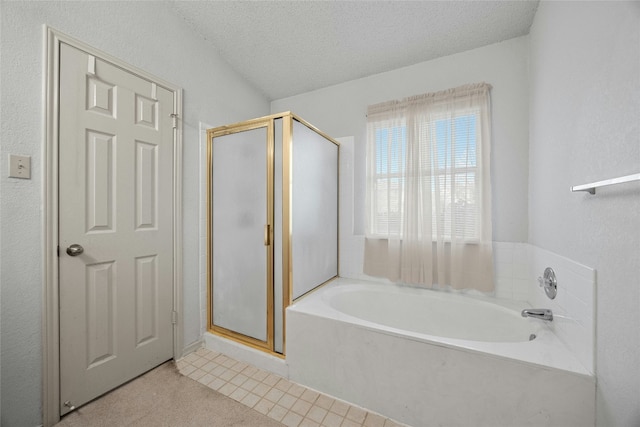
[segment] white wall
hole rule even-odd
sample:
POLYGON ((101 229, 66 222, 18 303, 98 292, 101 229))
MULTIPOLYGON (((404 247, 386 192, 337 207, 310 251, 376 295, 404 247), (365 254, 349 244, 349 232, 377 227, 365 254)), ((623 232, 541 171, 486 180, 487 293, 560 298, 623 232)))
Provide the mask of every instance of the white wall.
POLYGON ((527 236, 528 124, 528 81, 527 74, 528 40, 526 36, 461 53, 425 62, 412 66, 352 81, 292 97, 273 101, 271 105, 272 113, 291 110, 333 137, 355 136, 354 155, 354 208, 355 216, 354 227, 356 234, 364 234, 364 213, 366 114, 368 105, 413 95, 442 90, 465 84, 484 81, 493 85, 492 95, 493 131, 492 153, 493 219, 494 240, 520 242, 527 242, 527 236))
POLYGON ((65 33, 184 88, 184 173, 183 178, 184 214, 184 330, 185 346, 201 338, 202 327, 199 310, 199 246, 198 221, 199 217, 198 124, 200 120, 215 126, 269 114, 269 103, 264 96, 245 82, 178 18, 168 11, 161 2, 6 2, 1 2, 1 107, 0 134, 2 141, 0 168, 1 261, 0 265, 1 325, 1 402, 3 426, 33 426, 41 423, 41 324, 42 296, 41 237, 42 175, 42 80, 43 24, 47 24, 65 33), (7 157, 10 152, 32 156, 32 180, 7 179, 7 157))
POLYGON ((597 426, 639 426, 640 421, 640 310, 640 185, 634 183, 598 190, 596 195, 569 192, 569 186, 640 172, 640 3, 606 2, 542 2, 539 6, 530 35, 531 62, 529 231, 530 243, 597 269, 596 325, 597 426))

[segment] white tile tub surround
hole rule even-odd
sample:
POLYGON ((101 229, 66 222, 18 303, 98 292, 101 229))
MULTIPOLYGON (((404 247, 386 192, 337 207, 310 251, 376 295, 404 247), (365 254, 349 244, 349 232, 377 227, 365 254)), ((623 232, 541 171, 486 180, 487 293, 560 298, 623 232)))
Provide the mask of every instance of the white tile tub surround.
POLYGON ((538 342, 510 343, 484 343, 476 349, 472 341, 469 347, 452 345, 445 340, 421 337, 361 321, 332 309, 322 294, 333 286, 350 286, 349 280, 339 279, 346 283, 333 282, 321 290, 302 299, 287 310, 287 359, 290 380, 375 411, 413 426, 434 425, 507 425, 594 426, 594 412, 595 380, 551 333, 540 334, 538 342), (529 352, 539 352, 538 362, 525 361, 529 352), (566 368, 562 369, 547 366, 555 364, 566 368), (518 353, 524 360, 516 360, 518 353))
POLYGON ((528 300, 533 307, 551 309, 554 314, 554 320, 549 322, 549 326, 579 360, 590 373, 595 372, 594 359, 595 337, 595 297, 596 275, 595 270, 571 260, 535 246, 531 246, 531 274, 528 300), (543 288, 538 286, 537 277, 542 276, 546 267, 551 267, 555 272, 557 281, 558 291, 556 298, 552 300, 547 297, 543 288))
POLYGON ((494 267, 495 287, 495 297, 524 302, 529 301, 530 275, 530 263, 531 245, 526 243, 512 242, 493 242, 494 267))
MULTIPOLYGON (((499 298, 524 302, 528 301, 530 296, 531 280, 530 263, 532 246, 526 243, 514 242, 493 242, 495 289, 493 295, 499 298)), ((341 198, 340 211, 340 277, 371 281, 392 284, 386 279, 369 276, 363 273, 364 251, 364 245, 365 237, 361 235, 354 235, 351 228, 353 223, 351 212, 348 210, 352 203, 348 200, 343 202, 341 198)), ((457 292, 481 295, 487 295, 470 289, 457 292)), ((347 190, 343 190, 341 185, 341 191, 349 192, 347 190)))
MULTIPOLYGON (((494 296, 500 299, 522 302, 522 307, 549 308, 554 312, 554 321, 547 324, 579 360, 588 372, 595 373, 594 360, 595 336, 595 298, 596 274, 595 270, 530 244, 517 242, 493 242, 495 285, 494 296), (545 267, 552 267, 558 278, 558 296, 553 300, 548 299, 543 289, 538 285, 537 278, 543 275, 545 267)), ((340 244, 340 277, 371 281, 390 284, 388 280, 367 276, 362 271, 364 252, 364 236, 341 233, 340 244)), ((342 208, 348 209, 350 204, 341 204, 341 220, 350 216, 342 212, 342 208)), ((460 291, 473 295, 481 295, 474 291, 460 291)))

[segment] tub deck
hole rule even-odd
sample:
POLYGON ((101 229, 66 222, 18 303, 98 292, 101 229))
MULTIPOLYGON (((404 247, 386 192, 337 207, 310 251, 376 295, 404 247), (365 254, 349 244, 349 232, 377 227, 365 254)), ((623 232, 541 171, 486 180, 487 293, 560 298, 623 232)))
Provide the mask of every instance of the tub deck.
MULTIPOLYGON (((536 339, 529 341, 523 338, 522 342, 498 342, 460 339, 448 337, 430 335, 413 331, 399 329, 353 316, 337 310, 331 304, 330 299, 344 288, 364 288, 385 289, 390 293, 402 292, 419 293, 432 291, 388 285, 351 279, 337 278, 316 291, 297 301, 287 309, 291 312, 312 315, 354 325, 376 332, 403 337, 409 340, 430 343, 434 345, 445 346, 464 351, 478 352, 560 370, 591 377, 592 375, 547 326, 546 322, 536 319, 525 319, 533 325, 532 330, 536 335, 536 339)), ((485 302, 503 307, 518 313, 529 306, 523 306, 522 302, 486 297, 464 296, 463 298, 485 302)))
MULTIPOLYGON (((432 336, 398 329, 363 320, 336 310, 330 303, 332 295, 350 286, 387 286, 340 278, 298 301, 287 309, 287 363, 291 380, 322 392, 330 394, 413 426, 432 425, 492 425, 594 426, 595 379, 548 328, 540 327, 536 340, 519 342, 493 342, 466 340, 432 336)), ((516 307, 511 302, 502 301, 502 305, 516 307)))

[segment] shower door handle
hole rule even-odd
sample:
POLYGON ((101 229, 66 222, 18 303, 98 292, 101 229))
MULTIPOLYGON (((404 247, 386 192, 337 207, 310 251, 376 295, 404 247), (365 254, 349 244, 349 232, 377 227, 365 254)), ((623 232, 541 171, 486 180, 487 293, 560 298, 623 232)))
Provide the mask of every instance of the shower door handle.
POLYGON ((271 242, 270 224, 265 224, 264 227, 264 245, 266 246, 270 246, 271 242))

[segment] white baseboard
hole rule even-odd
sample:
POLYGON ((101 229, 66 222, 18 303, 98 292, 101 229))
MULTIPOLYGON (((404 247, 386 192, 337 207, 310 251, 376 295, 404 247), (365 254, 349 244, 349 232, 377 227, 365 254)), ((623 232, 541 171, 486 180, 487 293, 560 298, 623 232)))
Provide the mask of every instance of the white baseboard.
POLYGON ((200 348, 204 347, 204 341, 202 340, 198 340, 190 344, 183 349, 182 353, 179 358, 180 359, 193 352, 199 349, 200 348))

